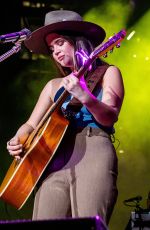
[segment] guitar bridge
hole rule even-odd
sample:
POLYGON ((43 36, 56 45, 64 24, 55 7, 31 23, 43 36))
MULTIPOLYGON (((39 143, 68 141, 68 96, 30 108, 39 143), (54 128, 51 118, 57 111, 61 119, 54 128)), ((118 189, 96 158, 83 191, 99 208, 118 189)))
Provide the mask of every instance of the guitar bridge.
POLYGON ((67 120, 72 120, 75 116, 76 112, 74 112, 70 110, 66 110, 63 108, 61 108, 61 110, 65 118, 69 119, 67 120))

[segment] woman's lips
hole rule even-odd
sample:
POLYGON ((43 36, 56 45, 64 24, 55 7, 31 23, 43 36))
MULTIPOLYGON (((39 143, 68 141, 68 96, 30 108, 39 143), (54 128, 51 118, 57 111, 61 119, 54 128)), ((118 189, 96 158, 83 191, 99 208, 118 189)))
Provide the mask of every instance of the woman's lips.
POLYGON ((57 60, 62 61, 63 60, 65 55, 63 55, 57 58, 59 59, 57 60))

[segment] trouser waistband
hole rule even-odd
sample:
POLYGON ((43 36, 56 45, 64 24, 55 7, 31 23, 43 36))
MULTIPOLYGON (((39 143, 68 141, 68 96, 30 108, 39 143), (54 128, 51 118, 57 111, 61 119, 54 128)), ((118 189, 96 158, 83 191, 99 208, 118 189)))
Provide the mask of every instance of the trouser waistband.
POLYGON ((99 135, 107 137, 111 137, 110 136, 107 132, 102 129, 98 127, 99 128, 95 128, 87 126, 88 127, 77 127, 73 128, 75 127, 70 127, 71 131, 73 130, 73 131, 79 135, 86 135, 88 136, 99 135))

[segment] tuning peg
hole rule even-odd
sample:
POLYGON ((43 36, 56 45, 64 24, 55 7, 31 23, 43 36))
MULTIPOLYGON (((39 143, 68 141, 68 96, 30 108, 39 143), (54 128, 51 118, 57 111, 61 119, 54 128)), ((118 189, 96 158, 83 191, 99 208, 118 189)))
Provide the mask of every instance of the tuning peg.
POLYGON ((116 48, 120 48, 120 44, 119 42, 116 46, 116 48))
POLYGON ((105 58, 108 56, 107 53, 107 52, 102 56, 105 58))
POLYGON ((112 53, 114 49, 113 47, 111 50, 110 48, 110 53, 112 53))

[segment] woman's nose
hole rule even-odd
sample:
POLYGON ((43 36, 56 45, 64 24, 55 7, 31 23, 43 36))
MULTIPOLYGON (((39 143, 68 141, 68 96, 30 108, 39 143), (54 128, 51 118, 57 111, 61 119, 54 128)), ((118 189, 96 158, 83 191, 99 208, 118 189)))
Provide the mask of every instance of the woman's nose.
POLYGON ((54 47, 54 53, 56 56, 60 53, 60 49, 58 47, 54 47))

